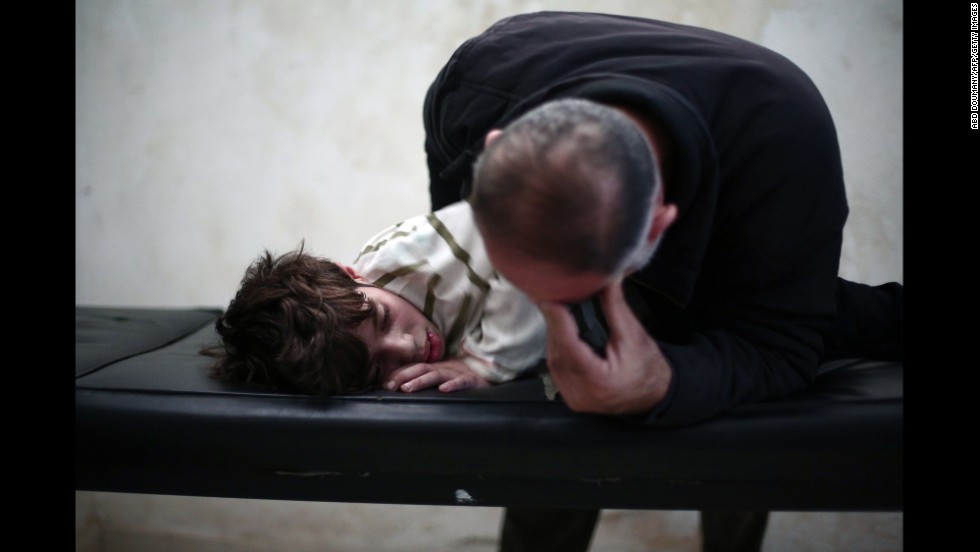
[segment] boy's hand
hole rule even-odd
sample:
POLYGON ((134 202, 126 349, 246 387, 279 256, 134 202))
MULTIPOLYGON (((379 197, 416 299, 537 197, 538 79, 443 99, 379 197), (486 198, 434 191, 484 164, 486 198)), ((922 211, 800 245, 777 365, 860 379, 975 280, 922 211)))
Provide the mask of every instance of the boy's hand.
POLYGON ((383 384, 386 389, 407 392, 413 392, 437 386, 440 392, 451 392, 486 387, 491 384, 475 373, 461 360, 451 359, 434 363, 420 363, 411 365, 395 370, 389 380, 383 384))

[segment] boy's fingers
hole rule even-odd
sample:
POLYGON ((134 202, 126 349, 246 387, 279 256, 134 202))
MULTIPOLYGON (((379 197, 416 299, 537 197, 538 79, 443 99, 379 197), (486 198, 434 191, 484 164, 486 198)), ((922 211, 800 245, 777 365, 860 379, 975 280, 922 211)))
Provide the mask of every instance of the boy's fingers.
POLYGON ((437 371, 430 371, 406 382, 399 387, 400 390, 406 392, 412 392, 421 390, 435 386, 445 381, 445 376, 441 373, 437 371))
POLYGON ((447 380, 439 386, 439 391, 444 392, 453 392, 484 387, 488 387, 490 384, 478 376, 474 375, 460 375, 447 380))
POLYGON ((455 392, 471 388, 472 386, 464 377, 456 377, 441 384, 438 388, 440 392, 455 392))
POLYGON ((438 386, 440 391, 449 392, 488 386, 489 383, 473 373, 461 363, 449 362, 425 363, 420 363, 400 368, 393 372, 392 376, 384 385, 385 389, 412 392, 438 386))
POLYGON ((392 390, 399 389, 405 384, 423 375, 431 370, 431 366, 424 363, 419 363, 406 366, 395 370, 392 374, 388 381, 384 383, 385 389, 392 390))

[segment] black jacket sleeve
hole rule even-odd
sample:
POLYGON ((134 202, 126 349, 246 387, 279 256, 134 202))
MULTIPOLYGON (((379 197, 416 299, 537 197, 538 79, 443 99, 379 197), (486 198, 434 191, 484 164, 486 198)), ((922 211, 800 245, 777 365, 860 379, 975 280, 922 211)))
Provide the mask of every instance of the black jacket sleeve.
POLYGON ((579 96, 606 103, 642 107, 669 127, 683 159, 676 159, 666 186, 669 201, 678 205, 679 214, 653 260, 633 278, 647 295, 654 320, 647 326, 675 371, 667 398, 652 411, 636 418, 645 423, 682 424, 704 420, 739 404, 782 396, 804 389, 815 377, 823 350, 822 336, 833 321, 842 231, 848 213, 836 131, 823 99, 807 76, 785 58, 756 45, 715 32, 669 23, 597 14, 525 14, 499 23, 459 47, 430 88, 424 110, 431 201, 434 209, 467 196, 472 166, 486 133, 541 102, 560 96, 579 96))

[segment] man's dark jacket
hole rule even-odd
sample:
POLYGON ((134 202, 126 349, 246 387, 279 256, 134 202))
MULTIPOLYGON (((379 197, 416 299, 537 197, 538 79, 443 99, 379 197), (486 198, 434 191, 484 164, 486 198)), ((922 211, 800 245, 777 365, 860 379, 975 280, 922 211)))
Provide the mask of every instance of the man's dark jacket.
POLYGON ((680 424, 703 420, 736 405, 781 396, 803 389, 814 379, 837 315, 838 273, 843 228, 848 212, 836 131, 829 110, 812 81, 787 58, 753 43, 713 31, 654 20, 597 14, 546 12, 507 17, 459 47, 428 90, 424 112, 432 210, 467 197, 473 165, 489 129, 500 128, 530 109, 554 98, 577 97, 635 109, 666 127, 675 152, 665 171, 666 202, 677 204, 678 216, 651 262, 629 278, 630 296, 642 296, 650 316, 642 319, 675 370, 666 400, 641 418, 645 423, 680 424))

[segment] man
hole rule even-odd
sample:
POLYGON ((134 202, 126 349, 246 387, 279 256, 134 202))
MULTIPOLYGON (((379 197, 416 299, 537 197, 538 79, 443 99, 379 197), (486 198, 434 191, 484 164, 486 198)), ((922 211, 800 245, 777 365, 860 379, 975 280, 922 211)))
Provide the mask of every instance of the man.
MULTIPOLYGON (((635 423, 677 425, 701 422, 740 404, 786 395, 807 388, 828 355, 900 355, 901 285, 874 288, 837 279, 843 228, 848 212, 835 126, 823 99, 809 78, 786 58, 752 43, 705 29, 622 16, 548 12, 508 17, 462 45, 439 74, 427 95, 424 111, 432 209, 468 196, 494 266, 538 305, 548 324, 548 368, 562 397, 572 410, 618 416, 635 423), (578 328, 566 305, 597 296, 609 342, 595 350, 578 340, 578 328)), ((598 512, 509 510, 505 519, 502 548, 518 548, 549 522, 544 541, 553 544, 564 538, 552 528, 576 527, 557 549, 585 550, 598 512)), ((702 512, 706 551, 720 538, 729 550, 759 550, 765 528, 766 512, 729 514, 702 512)))

